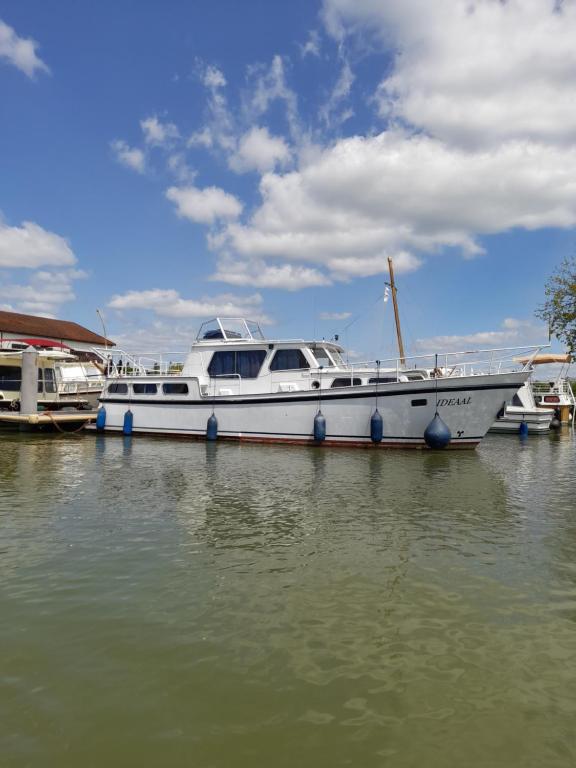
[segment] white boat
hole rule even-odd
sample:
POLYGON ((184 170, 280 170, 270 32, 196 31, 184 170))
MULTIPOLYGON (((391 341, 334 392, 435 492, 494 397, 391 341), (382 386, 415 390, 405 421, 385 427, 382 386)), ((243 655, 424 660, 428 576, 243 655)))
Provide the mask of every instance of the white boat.
POLYGON ((519 433, 523 423, 525 423, 529 434, 545 434, 549 432, 552 422, 556 415, 553 408, 539 408, 534 399, 530 382, 526 382, 514 395, 510 404, 503 405, 496 420, 489 431, 503 433, 519 433))
MULTIPOLYGON (((38 368, 38 405, 41 409, 56 410, 66 407, 84 408, 88 406, 87 399, 78 394, 65 398, 60 392, 58 382, 58 366, 67 364, 73 357, 64 351, 56 349, 44 349, 38 352, 37 364, 38 368)), ((22 349, 4 348, 0 350, 0 410, 20 411, 20 406, 22 371, 22 349)))
POLYGON ((546 380, 532 380, 531 387, 536 406, 543 409, 553 408, 560 423, 574 425, 574 415, 576 411, 576 399, 568 375, 572 360, 570 354, 540 354, 533 359, 532 364, 536 366, 560 365, 557 375, 546 380))
POLYGON ((35 348, 41 355, 54 361, 54 370, 56 381, 56 391, 61 399, 76 400, 80 398, 85 399, 93 406, 97 406, 98 398, 103 388, 105 377, 104 373, 106 361, 100 352, 94 349, 89 352, 74 350, 66 344, 48 339, 32 338, 30 339, 5 339, 0 342, 0 352, 21 352, 31 346, 35 348))
POLYGON ((81 361, 72 356, 71 359, 57 361, 55 366, 58 392, 63 399, 74 399, 80 397, 89 401, 91 405, 96 406, 104 385, 105 379, 104 370, 92 362, 81 361))
MULTIPOLYGON (((112 360, 109 377, 100 400, 102 408, 98 424, 104 430, 214 438, 214 432, 207 434, 207 424, 212 414, 217 420, 217 438, 308 444, 318 442, 315 426, 319 412, 325 419, 325 445, 400 447, 425 447, 424 433, 437 412, 451 432, 450 448, 474 448, 488 431, 504 401, 508 401, 530 376, 530 364, 520 365, 513 358, 518 349, 443 354, 440 365, 433 356, 396 359, 392 361, 351 364, 344 361, 345 350, 335 341, 267 340, 256 323, 240 318, 218 318, 203 325, 182 366, 171 361, 129 358, 124 352, 121 371, 112 360), (376 442, 370 423, 377 408, 382 418, 382 439, 376 442)), ((535 355, 539 347, 521 348, 535 355)))

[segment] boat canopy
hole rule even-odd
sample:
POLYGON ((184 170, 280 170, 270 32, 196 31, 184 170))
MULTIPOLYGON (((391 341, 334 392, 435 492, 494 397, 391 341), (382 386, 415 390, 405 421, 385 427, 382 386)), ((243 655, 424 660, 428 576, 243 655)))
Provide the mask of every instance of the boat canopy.
POLYGON ((217 317, 202 324, 196 338, 197 341, 209 341, 218 340, 237 341, 241 340, 252 341, 261 341, 265 339, 258 323, 253 321, 242 318, 221 318, 217 317))

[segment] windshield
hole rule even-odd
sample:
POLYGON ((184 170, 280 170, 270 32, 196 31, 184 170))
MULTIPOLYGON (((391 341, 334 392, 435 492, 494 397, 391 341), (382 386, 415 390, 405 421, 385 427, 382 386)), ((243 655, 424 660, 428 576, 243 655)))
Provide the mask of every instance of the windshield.
POLYGON ((315 347, 313 351, 314 356, 318 363, 318 366, 327 367, 334 366, 334 363, 328 352, 325 348, 321 347, 315 347))

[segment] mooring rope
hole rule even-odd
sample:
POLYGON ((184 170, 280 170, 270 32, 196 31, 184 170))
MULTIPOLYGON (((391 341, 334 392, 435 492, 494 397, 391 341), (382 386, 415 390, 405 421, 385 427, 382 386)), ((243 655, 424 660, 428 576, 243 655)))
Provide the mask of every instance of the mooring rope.
POLYGON ((66 430, 62 428, 54 418, 52 412, 48 410, 46 413, 54 425, 60 433, 68 435, 73 435, 79 433, 86 425, 88 419, 81 424, 77 429, 71 430, 66 430))

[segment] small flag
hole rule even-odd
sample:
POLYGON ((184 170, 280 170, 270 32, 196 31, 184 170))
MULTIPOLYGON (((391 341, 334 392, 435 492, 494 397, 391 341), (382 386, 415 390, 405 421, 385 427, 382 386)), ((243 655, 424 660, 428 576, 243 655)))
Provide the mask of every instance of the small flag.
POLYGON ((388 301, 389 297, 389 287, 387 286, 385 288, 384 296, 383 298, 385 304, 388 301))

